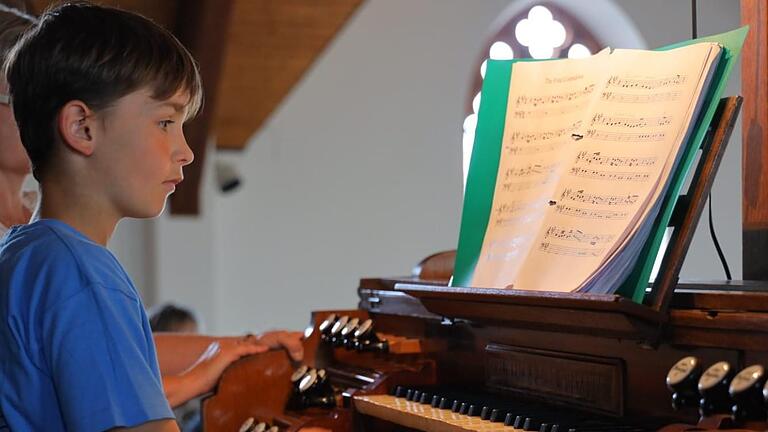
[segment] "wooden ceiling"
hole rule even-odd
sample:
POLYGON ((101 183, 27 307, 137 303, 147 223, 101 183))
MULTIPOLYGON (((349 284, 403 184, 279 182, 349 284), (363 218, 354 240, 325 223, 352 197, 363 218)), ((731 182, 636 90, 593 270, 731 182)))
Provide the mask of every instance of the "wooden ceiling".
MULTIPOLYGON (((94 2, 141 13, 173 32, 190 50, 199 62, 205 90, 205 105, 202 113, 185 127, 187 139, 196 156, 196 162, 186 169, 186 178, 171 198, 171 211, 176 214, 198 214, 200 183, 207 142, 214 137, 219 149, 241 150, 279 105, 364 0, 98 0, 94 2)), ((59 0, 0 0, 8 4, 25 4, 28 11, 39 14, 51 4, 59 3, 59 0)))
POLYGON ((224 57, 223 74, 219 89, 220 103, 216 113, 215 126, 218 148, 242 149, 247 141, 264 122, 318 57, 363 0, 236 0, 229 29, 227 50, 224 57))

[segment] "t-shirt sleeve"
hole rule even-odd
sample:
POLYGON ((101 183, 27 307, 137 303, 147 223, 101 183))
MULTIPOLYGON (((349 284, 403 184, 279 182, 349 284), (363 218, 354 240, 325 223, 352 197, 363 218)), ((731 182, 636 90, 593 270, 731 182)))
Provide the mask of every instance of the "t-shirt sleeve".
POLYGON ((120 426, 131 427, 153 420, 174 418, 164 394, 151 337, 146 329, 140 301, 123 291, 92 284, 46 311, 43 323, 43 354, 52 375, 64 422, 68 430, 86 431, 101 431, 120 426))

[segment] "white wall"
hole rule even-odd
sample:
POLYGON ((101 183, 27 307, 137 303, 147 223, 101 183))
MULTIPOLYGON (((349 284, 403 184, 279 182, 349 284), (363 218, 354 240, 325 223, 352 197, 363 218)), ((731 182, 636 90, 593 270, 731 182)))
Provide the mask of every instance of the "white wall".
MULTIPOLYGON (((404 275, 423 257, 438 250, 455 248, 461 209, 460 147, 463 110, 477 55, 495 18, 512 2, 504 0, 368 0, 263 128, 250 142, 245 152, 220 155, 238 165, 245 185, 232 195, 221 195, 214 190, 212 176, 207 175, 201 219, 163 217, 156 221, 123 223, 113 245, 136 279, 141 279, 148 301, 178 300, 197 309, 207 318, 209 331, 221 333, 282 327, 302 328, 312 309, 355 307, 357 280, 363 276, 404 275)), ((689 37, 689 0, 618 0, 614 3, 638 24, 639 34, 606 17, 605 10, 585 10, 608 2, 559 1, 599 24, 612 45, 659 46, 689 37)), ((737 130, 715 186, 717 228, 736 275, 740 275, 740 134, 737 130)), ((738 0, 700 0, 700 35, 735 28, 739 23, 738 0)), ((687 277, 720 278, 721 273, 708 239, 698 234, 682 275, 687 277)), ((729 91, 737 94, 739 70, 729 91)))

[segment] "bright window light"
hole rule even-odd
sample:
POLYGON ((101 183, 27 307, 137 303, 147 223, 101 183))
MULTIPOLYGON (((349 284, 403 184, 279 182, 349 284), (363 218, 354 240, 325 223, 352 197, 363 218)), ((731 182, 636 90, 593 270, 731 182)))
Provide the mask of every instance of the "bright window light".
POLYGON ((501 41, 497 41, 490 46, 489 54, 491 59, 500 60, 509 60, 514 58, 513 50, 508 43, 501 41))
POLYGON ((591 54, 590 50, 584 45, 579 43, 576 43, 571 46, 568 51, 568 58, 582 58, 589 57, 591 54))
POLYGON ((478 92, 474 98, 473 97, 472 105, 473 111, 474 113, 478 113, 481 100, 481 92, 478 92))
POLYGON ((528 47, 531 57, 538 59, 542 59, 551 58, 554 53, 554 49, 564 44, 566 39, 566 30, 562 23, 553 19, 552 13, 546 7, 538 5, 532 8, 525 19, 520 20, 515 27, 515 37, 521 45, 528 47))

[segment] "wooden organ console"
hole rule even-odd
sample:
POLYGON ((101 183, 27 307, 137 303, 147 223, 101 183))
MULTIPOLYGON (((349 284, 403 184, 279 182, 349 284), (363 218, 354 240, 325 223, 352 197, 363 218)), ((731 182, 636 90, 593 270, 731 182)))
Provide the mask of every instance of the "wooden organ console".
POLYGON ((284 352, 276 351, 240 360, 224 372, 216 393, 202 402, 204 431, 295 431, 319 428, 335 431, 528 431, 553 432, 624 431, 768 431, 768 385, 768 282, 678 283, 679 271, 742 100, 730 97, 722 102, 716 123, 687 194, 673 218, 675 229, 658 278, 643 305, 620 296, 450 287, 446 283, 452 272, 453 252, 437 254, 420 263, 412 277, 362 279, 358 288, 359 309, 314 312, 305 343, 304 365, 293 365, 284 352))

